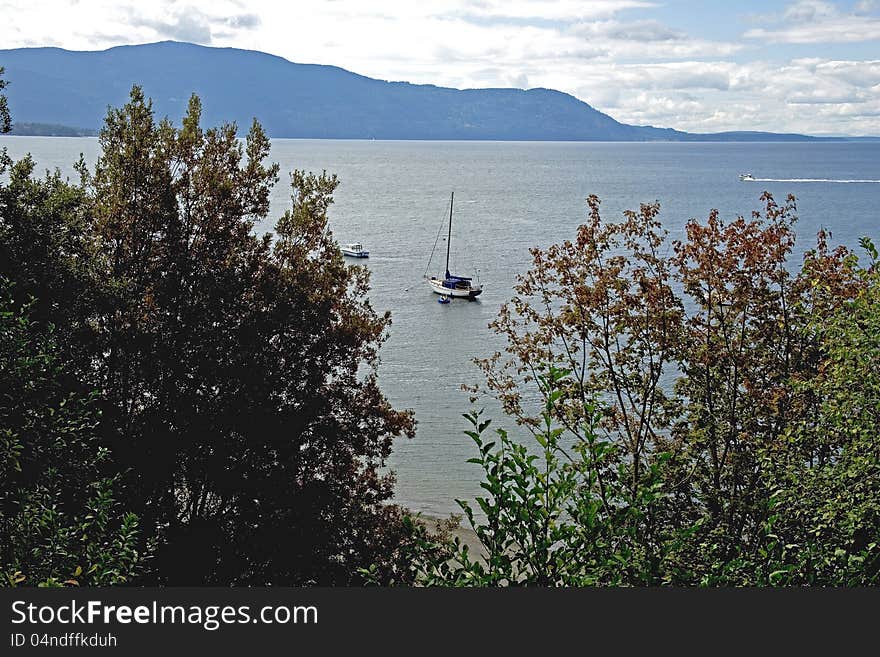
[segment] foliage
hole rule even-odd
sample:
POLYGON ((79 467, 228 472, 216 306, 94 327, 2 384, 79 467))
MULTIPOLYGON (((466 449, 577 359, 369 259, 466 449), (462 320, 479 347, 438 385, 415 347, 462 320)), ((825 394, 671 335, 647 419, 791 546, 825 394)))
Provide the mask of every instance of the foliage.
POLYGON ((89 219, 86 192, 82 186, 65 180, 57 170, 40 179, 34 177, 35 164, 29 155, 10 166, 8 184, 0 187, 0 273, 16 283, 10 291, 17 304, 29 305, 29 317, 39 325, 53 324, 59 356, 73 368, 73 361, 78 361, 77 368, 87 368, 90 355, 82 346, 94 340, 95 318, 104 293, 102 288, 103 264, 96 256, 94 240, 89 234, 89 219))
MULTIPOLYGON (((0 135, 10 132, 12 127, 11 122, 11 117, 8 108, 8 102, 6 96, 2 93, 4 88, 8 85, 7 81, 3 80, 4 68, 0 66, 0 135)), ((5 147, 0 150, 0 175, 4 174, 9 164, 9 159, 5 147)))
POLYGON ((147 555, 139 551, 138 518, 124 508, 115 496, 119 489, 107 450, 101 446, 96 432, 99 416, 92 396, 79 389, 60 363, 53 329, 33 323, 28 306, 22 307, 13 302, 8 281, 0 285, 0 471, 0 558, 2 565, 2 585, 79 585, 103 585, 127 582, 141 571, 147 555))
POLYGON ((486 555, 471 555, 467 547, 457 540, 449 552, 416 557, 418 583, 425 585, 462 586, 634 586, 660 583, 667 553, 686 537, 686 531, 659 537, 655 519, 664 502, 660 465, 666 456, 658 455, 654 464, 644 470, 634 492, 628 470, 615 452, 620 448, 597 434, 601 418, 595 406, 584 407, 584 425, 570 444, 566 444, 569 430, 554 421, 572 384, 571 373, 551 366, 540 368, 537 379, 546 395, 545 407, 540 417, 542 424, 533 433, 536 445, 515 441, 504 429, 496 429, 497 442, 483 437, 491 421, 481 421, 478 412, 465 416, 475 429, 467 432, 477 447, 480 455, 470 461, 481 466, 485 476, 481 485, 488 495, 477 498, 478 512, 465 500, 458 500, 486 555), (612 462, 617 476, 608 477, 612 462))
MULTIPOLYGON (((769 455, 775 465, 772 493, 772 516, 768 524, 773 541, 774 575, 779 583, 798 584, 877 585, 880 581, 880 445, 877 438, 880 425, 880 273, 875 246, 865 239, 862 244, 872 260, 869 267, 857 270, 862 287, 856 296, 827 317, 814 317, 812 328, 818 336, 824 356, 818 375, 803 385, 819 402, 814 417, 794 425, 778 454, 769 455)), ((828 285, 822 277, 811 281, 817 288, 828 285)))
MULTIPOLYGON (((11 131, 11 117, 8 108, 8 102, 5 94, 0 93, 0 135, 11 131)), ((4 68, 0 66, 0 92, 8 85, 7 81, 3 80, 4 68)))
MULTIPOLYGON (((799 268, 791 262, 797 205, 762 196, 763 210, 728 222, 712 211, 706 222, 688 221, 682 241, 669 241, 655 202, 607 223, 594 196, 574 240, 532 251, 533 263, 491 326, 507 341, 506 349, 479 361, 490 393, 531 439, 525 442, 469 413, 485 495, 460 505, 486 556, 389 504, 394 477, 381 473, 395 436, 412 436, 414 418, 391 407, 377 384, 378 352, 391 321, 368 302, 369 272, 345 264, 327 224, 337 177, 292 171, 291 206, 268 235, 257 236, 254 226, 266 218, 279 167, 267 164, 270 142, 256 121, 242 142, 234 124, 202 129, 200 100, 193 95, 181 127, 155 120, 150 102, 136 86, 126 106, 110 110, 99 138, 103 152, 92 174, 81 160, 76 184, 53 172, 38 180, 30 157, 14 163, 3 152, 0 167, 9 182, 0 186, 0 542, 4 584, 399 584, 474 586, 703 585, 870 585, 880 580, 880 366, 880 270, 875 245, 864 239, 869 265, 821 233, 799 268)), ((0 132, 9 128, 5 98, 0 93, 0 132)))
POLYGON ((203 131, 199 124, 201 105, 195 96, 179 131, 165 122, 154 125, 150 105, 136 88, 127 106, 111 112, 100 138, 103 152, 91 184, 96 210, 95 230, 112 275, 114 294, 111 310, 103 316, 106 359, 99 371, 102 386, 113 400, 118 451, 135 476, 131 484, 148 503, 149 520, 162 533, 158 576, 167 583, 347 583, 361 561, 375 558, 375 547, 394 526, 393 510, 383 507, 391 492, 391 478, 376 474, 389 452, 392 436, 412 431, 410 415, 392 410, 379 390, 374 371, 361 376, 361 366, 374 366, 389 318, 376 316, 366 300, 367 271, 346 266, 327 227, 327 214, 337 182, 334 176, 292 173, 292 208, 277 223, 275 240, 253 235, 254 220, 267 215, 269 191, 277 176, 277 166, 264 166, 270 143, 256 122, 241 145, 233 125, 203 131))
POLYGON ((657 219, 658 205, 644 205, 615 224, 601 221, 598 198, 589 198, 589 218, 572 241, 532 251, 533 263, 492 326, 507 339, 506 351, 477 362, 486 374, 486 388, 538 443, 538 451, 498 430, 499 446, 481 437, 487 425, 471 415, 487 497, 478 499, 482 517, 462 505, 488 556, 483 563, 459 547, 451 559, 420 561, 420 579, 427 584, 480 585, 661 585, 859 584, 877 582, 878 515, 876 343, 876 264, 864 269, 846 248, 829 249, 824 231, 798 271, 790 265, 796 209, 793 197, 780 206, 766 193, 763 212, 726 223, 713 211, 706 222, 689 221, 683 240, 668 244, 657 219), (536 393, 544 408, 533 409, 536 393))
POLYGON ((279 167, 266 164, 270 143, 256 121, 242 142, 234 125, 202 129, 200 100, 193 95, 181 127, 154 121, 151 103, 136 86, 126 106, 110 110, 99 138, 102 152, 93 174, 80 164, 80 184, 70 185, 56 174, 37 182, 29 159, 15 164, 5 198, 0 244, 2 272, 15 280, 17 297, 34 297, 33 316, 56 325, 58 349, 71 376, 98 395, 93 404, 101 413, 95 430, 111 457, 128 508, 137 514, 143 534, 158 550, 140 582, 173 584, 345 584, 361 581, 358 569, 377 562, 384 580, 406 571, 395 560, 410 531, 400 510, 388 504, 394 479, 380 472, 395 436, 413 434, 412 414, 394 410, 379 390, 375 369, 390 317, 377 315, 366 298, 369 282, 367 270, 346 265, 326 224, 337 179, 333 176, 292 172, 292 208, 277 222, 275 235, 255 235, 255 223, 266 218, 279 167))

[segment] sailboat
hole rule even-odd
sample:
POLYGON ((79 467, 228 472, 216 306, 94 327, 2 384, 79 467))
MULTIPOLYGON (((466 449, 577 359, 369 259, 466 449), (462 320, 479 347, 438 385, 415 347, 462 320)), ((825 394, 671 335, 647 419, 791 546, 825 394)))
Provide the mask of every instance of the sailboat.
POLYGON ((451 194, 447 241, 445 277, 431 276, 428 280, 429 285, 434 293, 448 297, 474 299, 482 293, 483 289, 482 284, 474 282, 472 278, 451 274, 449 268, 451 241, 454 192, 451 194))

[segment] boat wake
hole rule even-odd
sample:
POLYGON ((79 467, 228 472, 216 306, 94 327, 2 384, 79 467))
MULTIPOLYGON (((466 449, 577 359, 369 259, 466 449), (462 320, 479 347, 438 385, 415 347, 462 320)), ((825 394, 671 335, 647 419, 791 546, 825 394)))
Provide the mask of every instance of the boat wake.
POLYGON ((763 178, 747 178, 743 181, 754 182, 769 182, 792 183, 835 183, 858 184, 880 184, 880 180, 860 179, 831 179, 809 178, 795 178, 785 179, 763 178))

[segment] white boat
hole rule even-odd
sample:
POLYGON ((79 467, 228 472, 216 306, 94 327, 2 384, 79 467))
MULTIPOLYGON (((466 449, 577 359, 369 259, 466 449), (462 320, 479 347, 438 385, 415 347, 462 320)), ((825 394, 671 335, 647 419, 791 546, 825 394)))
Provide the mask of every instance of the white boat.
POLYGON ((449 263, 451 243, 451 232, 454 195, 453 191, 450 201, 450 207, 447 242, 445 277, 433 276, 426 279, 432 291, 437 294, 447 297, 474 299, 482 293, 483 289, 482 284, 473 280, 473 278, 450 274, 449 263))
POLYGON ((755 179, 751 173, 744 173, 739 175, 739 180, 742 181, 755 181, 755 179))
POLYGON ((349 243, 339 247, 344 255, 357 258, 365 258, 369 257, 369 251, 364 249, 361 243, 349 243))

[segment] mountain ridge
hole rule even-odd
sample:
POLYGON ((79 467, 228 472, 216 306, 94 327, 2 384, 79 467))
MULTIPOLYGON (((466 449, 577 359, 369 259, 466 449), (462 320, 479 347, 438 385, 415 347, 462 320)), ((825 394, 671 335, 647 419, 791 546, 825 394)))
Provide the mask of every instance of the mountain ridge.
POLYGON ((717 133, 690 133, 672 129, 624 124, 568 93, 542 87, 524 90, 508 88, 457 89, 434 85, 374 79, 333 65, 295 63, 262 51, 210 47, 165 40, 149 44, 118 46, 100 51, 73 51, 52 47, 0 50, 0 66, 6 67, 7 93, 13 117, 27 123, 77 127, 85 131, 99 128, 108 107, 124 104, 132 84, 139 84, 153 101, 157 115, 180 121, 192 92, 202 97, 206 125, 232 121, 245 128, 256 117, 271 137, 287 138, 558 141, 804 141, 839 139, 795 134, 740 131, 717 133))

